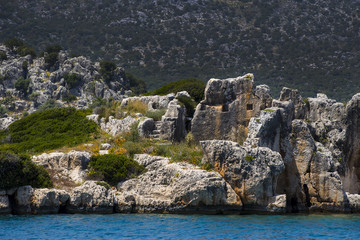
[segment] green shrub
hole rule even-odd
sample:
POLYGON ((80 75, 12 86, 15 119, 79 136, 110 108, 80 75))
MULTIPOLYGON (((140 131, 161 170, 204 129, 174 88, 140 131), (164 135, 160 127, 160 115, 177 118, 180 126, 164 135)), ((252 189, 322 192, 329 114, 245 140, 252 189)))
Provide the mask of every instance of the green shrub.
POLYGON ((42 111, 56 108, 61 108, 61 105, 53 99, 50 99, 48 100, 44 103, 38 107, 38 111, 42 111))
POLYGON ((3 106, 0 105, 0 116, 4 115, 7 111, 7 109, 3 106))
POLYGON ((95 98, 92 102, 89 107, 92 109, 96 108, 97 107, 106 106, 107 102, 106 99, 105 99, 98 97, 96 98, 95 98))
MULTIPOLYGON (((58 55, 59 53, 62 49, 62 47, 58 45, 51 45, 46 47, 44 52, 48 53, 47 54, 44 58, 46 65, 47 63, 47 68, 49 68, 54 67, 58 60, 58 55)), ((44 54, 43 52, 42 55, 44 54)))
POLYGON ((20 77, 15 83, 15 89, 19 91, 25 95, 27 94, 30 82, 30 80, 29 79, 25 79, 22 77, 20 77))
POLYGON ((102 76, 105 82, 108 83, 113 80, 114 76, 114 72, 116 68, 116 64, 114 62, 110 61, 101 61, 100 64, 100 73, 102 76))
POLYGON ((125 149, 126 149, 127 153, 131 156, 133 156, 135 154, 139 154, 143 153, 143 146, 141 142, 137 142, 127 141, 121 146, 125 149))
POLYGON ((126 72, 126 78, 128 79, 130 86, 130 90, 136 95, 138 95, 146 92, 147 91, 146 84, 142 79, 139 79, 134 76, 130 73, 126 72))
POLYGON ((34 92, 29 95, 29 99, 33 101, 36 101, 37 99, 40 95, 40 93, 36 92, 34 92))
POLYGON ((0 51, 0 61, 7 60, 8 59, 6 53, 2 51, 0 51))
POLYGON ((138 128, 139 122, 137 122, 133 124, 130 127, 130 132, 125 135, 125 139, 128 141, 135 142, 137 142, 141 140, 138 132, 138 128))
POLYGON ((73 73, 68 73, 64 75, 64 78, 65 82, 70 89, 74 88, 79 84, 81 80, 81 76, 77 74, 73 73))
POLYGON ((77 98, 77 97, 69 92, 67 92, 62 95, 62 100, 68 103, 69 103, 76 100, 77 98))
POLYGON ((89 166, 89 170, 88 174, 92 177, 100 178, 112 185, 117 185, 117 183, 124 180, 140 174, 144 172, 145 168, 137 163, 137 162, 126 156, 122 155, 109 154, 107 155, 102 155, 92 156, 90 160, 89 166))
POLYGON ((47 171, 41 166, 37 166, 31 161, 29 156, 23 155, 16 155, 9 153, 4 152, 0 152, 0 189, 8 189, 13 187, 17 187, 26 185, 30 185, 36 188, 45 188, 52 187, 51 179, 47 171))
POLYGON ((42 111, 38 111, 15 122, 10 125, 5 136, 10 139, 9 143, 0 146, 0 151, 11 151, 17 153, 37 153, 58 148, 65 146, 73 146, 90 140, 92 135, 96 134, 98 131, 98 125, 94 122, 86 118, 86 115, 91 114, 91 110, 77 110, 74 108, 56 108, 42 111))
POLYGON ((15 48, 19 47, 24 45, 24 42, 21 40, 16 38, 12 38, 7 40, 4 42, 4 45, 8 48, 12 50, 15 50, 15 48))
POLYGON ((28 73, 28 62, 27 61, 23 61, 22 66, 23 73, 23 77, 26 78, 28 73))
POLYGON ((58 59, 58 53, 54 52, 53 53, 49 53, 46 57, 45 55, 44 59, 48 69, 52 67, 57 63, 58 59))
POLYGON ((18 47, 17 52, 20 56, 24 56, 31 55, 32 58, 35 58, 36 57, 36 53, 34 49, 32 47, 25 45, 18 47))
POLYGON ((196 106, 196 102, 192 99, 188 97, 184 96, 182 96, 177 98, 181 104, 182 103, 185 106, 186 110, 186 116, 189 117, 193 117, 195 110, 196 106))
POLYGON ((169 83, 156 90, 150 92, 145 95, 165 95, 171 93, 176 93, 182 91, 187 91, 190 95, 196 102, 200 102, 204 97, 204 91, 206 86, 205 83, 200 80, 192 78, 188 79, 187 79, 169 83))
POLYGON ((154 121, 160 121, 162 117, 166 112, 167 109, 165 108, 161 108, 163 109, 154 110, 150 110, 146 111, 145 115, 146 117, 154 119, 154 121))
POLYGON ((21 40, 16 38, 11 38, 13 39, 9 39, 4 42, 4 45, 11 50, 16 50, 16 51, 20 56, 24 56, 31 55, 33 58, 36 57, 36 53, 34 49, 31 47, 27 45, 21 40))

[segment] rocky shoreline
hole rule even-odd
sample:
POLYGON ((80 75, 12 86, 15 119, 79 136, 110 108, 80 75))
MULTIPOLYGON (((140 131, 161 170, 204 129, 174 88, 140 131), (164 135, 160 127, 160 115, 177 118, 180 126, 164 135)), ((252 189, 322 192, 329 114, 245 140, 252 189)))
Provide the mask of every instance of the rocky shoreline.
MULTIPOLYGON (((115 190, 103 182, 90 181, 86 179, 86 169, 91 154, 85 152, 53 153, 33 156, 33 161, 40 165, 57 172, 57 179, 69 179, 81 185, 66 190, 50 189, 34 189, 29 186, 0 191, 0 214, 96 213, 204 213, 219 214, 234 213, 238 214, 253 213, 275 214, 294 213, 360 213, 360 94, 356 94, 347 104, 339 103, 323 94, 318 94, 316 98, 303 99, 296 90, 284 88, 279 99, 272 99, 268 87, 264 85, 254 86, 253 74, 248 74, 242 77, 225 79, 210 79, 205 90, 205 99, 198 104, 191 122, 191 128, 195 141, 199 142, 204 153, 203 162, 212 166, 213 171, 207 171, 188 163, 171 162, 168 158, 143 154, 134 155, 134 159, 148 170, 139 176, 119 183, 115 190)), ((143 119, 140 123, 138 129, 142 137, 154 136, 155 130, 161 140, 178 141, 184 139, 189 125, 184 115, 185 110, 178 100, 168 96, 161 99, 157 97, 146 97, 137 99, 155 108, 156 101, 166 101, 167 111, 160 121, 155 124, 151 119, 143 119)), ((104 127, 109 132, 119 132, 108 126, 104 127)), ((88 117, 97 121, 97 115, 88 117)), ((124 121, 118 127, 124 129, 124 121)))

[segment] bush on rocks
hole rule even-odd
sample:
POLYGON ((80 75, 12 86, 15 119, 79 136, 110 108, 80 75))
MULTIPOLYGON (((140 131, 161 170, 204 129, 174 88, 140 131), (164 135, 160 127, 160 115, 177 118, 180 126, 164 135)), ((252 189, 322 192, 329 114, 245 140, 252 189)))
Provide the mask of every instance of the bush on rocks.
POLYGON ((30 185, 36 188, 47 188, 52 187, 51 179, 48 173, 44 167, 35 165, 30 159, 30 157, 26 155, 17 155, 9 153, 4 152, 0 152, 0 189, 8 189, 13 187, 17 187, 26 185, 30 185))
POLYGON ((89 176, 96 178, 100 178, 100 179, 105 181, 112 185, 117 185, 117 183, 126 179, 134 177, 144 172, 145 168, 132 159, 124 155, 106 154, 108 155, 96 155, 91 157, 89 167, 89 173, 88 171, 89 176))

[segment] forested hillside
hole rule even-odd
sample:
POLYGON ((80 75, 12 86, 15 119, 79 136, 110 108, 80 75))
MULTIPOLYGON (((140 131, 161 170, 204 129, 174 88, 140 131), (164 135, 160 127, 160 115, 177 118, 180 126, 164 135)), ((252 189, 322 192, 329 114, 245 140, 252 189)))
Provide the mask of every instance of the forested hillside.
POLYGON ((113 60, 130 72, 146 81, 149 89, 154 89, 167 82, 192 77, 206 80, 212 77, 236 76, 248 72, 254 72, 256 84, 269 84, 275 96, 282 86, 297 88, 301 91, 303 96, 313 96, 317 92, 323 92, 336 99, 345 100, 360 90, 360 0, 245 0, 241 1, 227 0, 189 0, 185 1, 165 0, 46 0, 42 1, 16 0, 0 0, 0 42, 12 37, 19 37, 40 52, 45 46, 56 43, 73 53, 89 56, 94 60, 113 60))

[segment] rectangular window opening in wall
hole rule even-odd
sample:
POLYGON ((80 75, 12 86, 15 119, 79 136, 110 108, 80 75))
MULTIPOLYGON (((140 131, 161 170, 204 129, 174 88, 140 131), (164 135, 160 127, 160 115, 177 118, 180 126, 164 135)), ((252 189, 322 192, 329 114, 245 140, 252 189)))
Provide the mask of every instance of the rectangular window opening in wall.
POLYGON ((249 110, 253 110, 253 104, 247 104, 247 105, 246 109, 249 110))

